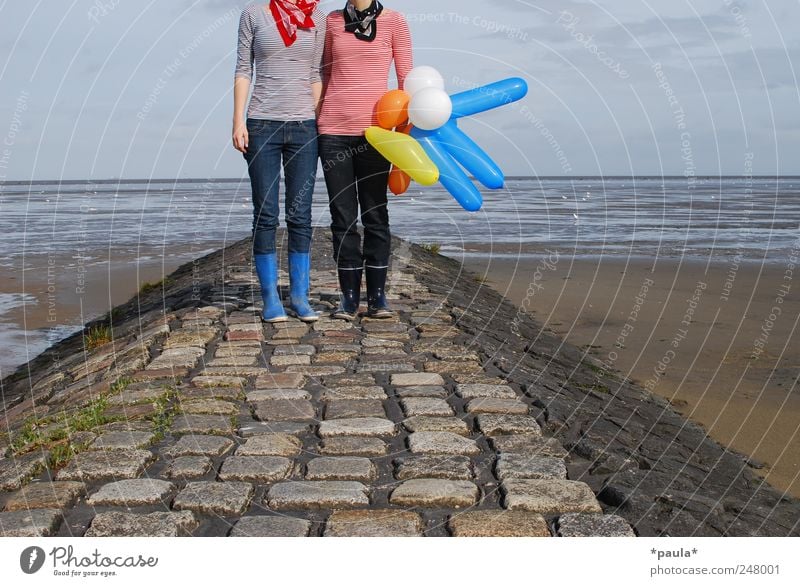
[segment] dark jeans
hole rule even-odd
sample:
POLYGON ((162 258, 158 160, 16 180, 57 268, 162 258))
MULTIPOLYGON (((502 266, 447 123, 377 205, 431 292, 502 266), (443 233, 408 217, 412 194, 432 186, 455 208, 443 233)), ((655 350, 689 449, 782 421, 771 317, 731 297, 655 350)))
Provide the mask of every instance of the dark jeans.
POLYGON ((387 203, 387 188, 390 163, 361 136, 319 135, 319 147, 329 198, 334 255, 338 268, 356 268, 365 265, 383 267, 388 265, 391 241, 387 203), (357 226, 360 206, 360 219, 364 229, 363 253, 357 226))
POLYGON ((275 235, 279 220, 279 209, 278 198, 281 162, 283 166, 285 182, 285 219, 288 230, 288 252, 309 252, 312 234, 311 219, 311 208, 316 175, 318 153, 316 120, 278 121, 256 119, 247 119, 249 143, 245 157, 251 182, 254 211, 253 236, 253 254, 268 254, 276 251, 275 235))

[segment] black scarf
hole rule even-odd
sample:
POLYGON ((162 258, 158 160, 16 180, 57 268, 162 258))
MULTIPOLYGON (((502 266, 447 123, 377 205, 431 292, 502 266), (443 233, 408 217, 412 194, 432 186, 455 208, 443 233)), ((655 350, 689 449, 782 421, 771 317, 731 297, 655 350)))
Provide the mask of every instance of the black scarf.
POLYGON ((355 34, 356 38, 370 42, 375 39, 377 32, 377 19, 383 9, 382 4, 377 0, 373 0, 369 7, 364 10, 358 10, 348 1, 343 12, 345 21, 345 31, 350 32, 355 34))

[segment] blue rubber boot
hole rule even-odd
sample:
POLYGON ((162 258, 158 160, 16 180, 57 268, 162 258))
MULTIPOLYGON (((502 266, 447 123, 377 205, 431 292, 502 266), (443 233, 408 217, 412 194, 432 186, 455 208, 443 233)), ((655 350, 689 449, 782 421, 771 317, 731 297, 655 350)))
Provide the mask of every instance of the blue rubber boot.
POLYGON ((262 320, 269 323, 285 322, 288 319, 283 307, 278 289, 278 265, 276 253, 254 255, 254 262, 260 283, 261 289, 261 293, 264 304, 264 309, 262 315, 262 320))
POLYGON ((290 288, 290 308, 302 322, 312 322, 319 320, 319 315, 310 306, 308 300, 308 296, 310 285, 310 254, 306 253, 290 252, 288 256, 289 266, 290 288))

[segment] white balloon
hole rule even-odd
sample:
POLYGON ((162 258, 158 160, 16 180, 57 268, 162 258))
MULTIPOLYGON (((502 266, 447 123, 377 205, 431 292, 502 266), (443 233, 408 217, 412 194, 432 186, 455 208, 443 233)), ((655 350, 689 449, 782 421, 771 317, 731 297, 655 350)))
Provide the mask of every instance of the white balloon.
POLYGON ((430 87, 421 90, 412 96, 408 107, 409 120, 412 125, 423 130, 434 130, 439 128, 449 121, 453 107, 451 98, 444 90, 439 88, 430 87))
POLYGON ((432 87, 443 90, 445 86, 443 77, 435 68, 428 66, 419 66, 412 69, 405 78, 403 90, 412 96, 421 90, 432 87))

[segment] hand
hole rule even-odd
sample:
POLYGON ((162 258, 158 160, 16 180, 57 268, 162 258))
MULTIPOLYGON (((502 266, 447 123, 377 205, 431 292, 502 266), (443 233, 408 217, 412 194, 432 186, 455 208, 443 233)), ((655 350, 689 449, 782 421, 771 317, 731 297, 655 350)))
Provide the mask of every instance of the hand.
POLYGON ((249 145, 249 135, 245 121, 237 121, 239 122, 234 122, 232 135, 233 145, 235 149, 243 153, 246 153, 249 145))

